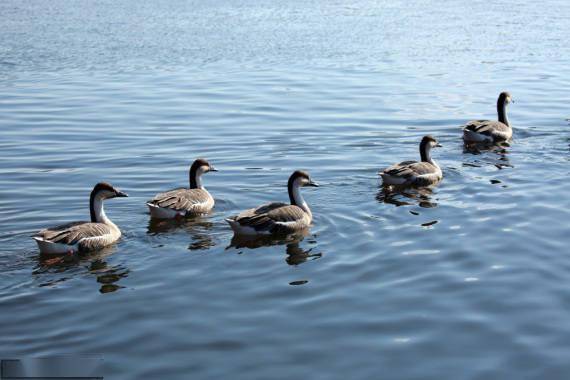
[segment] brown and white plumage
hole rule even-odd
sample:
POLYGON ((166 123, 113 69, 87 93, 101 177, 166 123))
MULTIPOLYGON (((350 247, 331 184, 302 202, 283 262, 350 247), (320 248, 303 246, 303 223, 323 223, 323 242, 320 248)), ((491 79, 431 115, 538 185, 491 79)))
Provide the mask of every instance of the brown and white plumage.
POLYGON ((432 147, 437 147, 441 146, 434 137, 428 135, 423 138, 420 144, 420 150, 421 162, 413 161, 405 161, 391 166, 379 173, 383 180, 383 184, 387 186, 393 185, 402 186, 428 186, 438 183, 442 178, 442 172, 439 166, 431 157, 430 152, 432 147))
POLYGON ((103 201, 107 199, 118 197, 125 197, 128 195, 105 183, 98 183, 94 188, 90 196, 90 207, 91 221, 73 222, 42 230, 33 236, 42 254, 59 254, 83 252, 100 249, 117 241, 121 235, 119 228, 106 216, 103 206, 103 201))
POLYGON ((290 200, 290 204, 276 202, 267 204, 251 209, 245 211, 233 217, 226 219, 236 234, 251 235, 288 234, 310 227, 312 220, 312 215, 311 211, 301 195, 299 189, 304 186, 308 186, 319 187, 316 183, 311 180, 309 174, 303 171, 295 171, 290 177, 288 183, 288 189, 290 200))
POLYGON ((211 171, 217 171, 209 162, 203 159, 196 159, 190 168, 189 175, 190 188, 180 188, 157 194, 153 199, 147 202, 152 217, 163 219, 199 215, 207 213, 214 207, 214 199, 204 187, 202 183, 202 175, 211 171))
POLYGON ((507 92, 501 92, 497 101, 498 121, 488 120, 474 120, 467 123, 463 126, 463 138, 466 143, 495 143, 509 141, 512 137, 512 129, 509 123, 506 111, 506 107, 512 100, 511 95, 507 92))

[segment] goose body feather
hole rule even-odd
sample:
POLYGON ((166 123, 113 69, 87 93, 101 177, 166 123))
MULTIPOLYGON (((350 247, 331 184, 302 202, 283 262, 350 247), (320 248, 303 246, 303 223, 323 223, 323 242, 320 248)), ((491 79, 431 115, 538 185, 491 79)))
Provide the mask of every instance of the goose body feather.
POLYGON ((205 214, 212 210, 214 206, 214 199, 206 189, 192 189, 180 188, 158 194, 151 200, 147 203, 152 217, 159 218, 173 218, 179 216, 189 216, 205 214))
POLYGON ((232 218, 226 219, 234 231, 234 232, 246 235, 271 234, 287 234, 309 227, 312 220, 311 216, 298 206, 284 203, 275 202, 244 211, 232 218))
POLYGON ((416 186, 420 187, 433 185, 439 182, 443 176, 441 169, 435 161, 431 157, 430 152, 432 148, 441 146, 433 136, 427 135, 422 138, 419 146, 421 161, 404 161, 393 165, 385 169, 379 173, 383 181, 383 185, 388 186, 416 186))
POLYGON ((73 222, 42 230, 32 236, 42 254, 67 254, 90 251, 100 249, 115 242, 121 237, 121 233, 119 229, 105 214, 103 204, 104 200, 119 197, 127 197, 128 195, 116 189, 109 184, 104 182, 99 182, 92 190, 89 203, 91 218, 90 222, 85 221, 73 222))
POLYGON ((213 198, 203 185, 202 180, 202 176, 206 173, 213 171, 217 171, 208 161, 202 158, 198 158, 192 164, 189 171, 189 188, 179 188, 157 194, 154 198, 147 202, 151 217, 159 219, 168 219, 180 217, 203 215, 209 212, 213 209, 215 203, 213 198))
POLYGON ((474 120, 467 123, 463 128, 464 140, 468 142, 487 142, 489 143, 507 141, 512 138, 512 129, 508 126, 500 121, 486 120, 474 120))
POLYGON ((40 231, 33 237, 36 241, 41 252, 45 254, 59 254, 85 252, 100 249, 117 241, 121 236, 120 230, 115 226, 102 223, 84 222, 74 222, 46 229, 40 231))
POLYGON ((405 185, 428 186, 437 183, 442 179, 442 172, 439 167, 429 162, 405 161, 389 167, 380 174, 383 180, 383 183, 387 185, 405 185))

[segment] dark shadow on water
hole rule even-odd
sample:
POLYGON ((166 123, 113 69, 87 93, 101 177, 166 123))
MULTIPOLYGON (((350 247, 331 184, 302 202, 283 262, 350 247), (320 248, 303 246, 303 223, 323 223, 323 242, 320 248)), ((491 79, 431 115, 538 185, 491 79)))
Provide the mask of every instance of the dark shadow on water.
POLYGON ((182 219, 150 219, 147 228, 147 234, 155 235, 174 232, 180 230, 185 230, 189 232, 193 232, 198 229, 211 230, 214 224, 208 219, 200 216, 195 217, 182 219))
POLYGON ((105 259, 115 252, 115 247, 111 246, 97 251, 84 254, 53 256, 37 255, 37 264, 32 273, 33 276, 42 277, 49 277, 47 281, 43 281, 38 285, 41 287, 50 287, 82 275, 87 273, 96 277, 96 281, 101 284, 99 290, 102 293, 108 293, 116 291, 124 287, 117 283, 123 278, 126 278, 129 273, 129 269, 122 266, 109 266, 105 259))
POLYGON ((214 226, 214 224, 204 217, 197 216, 199 217, 188 218, 179 220, 173 219, 166 219, 162 220, 152 219, 149 222, 147 230, 147 234, 154 235, 172 233, 181 231, 189 234, 192 240, 188 248, 190 250, 204 250, 209 249, 215 246, 216 242, 211 236, 211 232, 214 226))
MULTIPOLYGON (((307 229, 290 235, 270 236, 252 236, 234 235, 229 246, 225 249, 235 249, 240 250, 244 248, 251 249, 255 249, 263 247, 268 247, 281 245, 285 245, 286 263, 290 265, 298 265, 310 260, 314 260, 322 257, 322 253, 313 253, 314 248, 307 249, 301 248, 301 243, 306 237, 310 235, 310 231, 307 229)), ((311 235, 312 239, 314 241, 315 236, 311 235)))
POLYGON ((476 144, 472 143, 463 145, 463 153, 466 155, 470 155, 474 159, 469 160, 470 156, 466 156, 467 162, 463 162, 463 166, 479 167, 489 165, 489 164, 494 165, 498 169, 511 168, 515 167, 510 162, 508 157, 509 151, 506 149, 511 146, 505 142, 506 143, 492 144, 476 144), (494 156, 487 155, 484 153, 494 153, 494 156), (482 158, 474 158, 479 156, 482 158))
POLYGON ((322 253, 313 253, 313 248, 307 249, 309 250, 304 249, 300 246, 300 242, 294 242, 286 245, 286 253, 287 255, 286 260, 287 264, 292 265, 298 265, 303 263, 309 260, 313 260, 318 259, 322 257, 322 253))
POLYGON ((490 152, 507 153, 506 149, 512 145, 508 142, 501 142, 497 143, 463 143, 463 152, 478 155, 476 154, 481 154, 486 152, 490 152))
POLYGON ((417 205, 424 208, 432 208, 437 207, 437 203, 432 200, 433 194, 433 189, 429 187, 416 188, 412 187, 407 187, 407 188, 391 186, 390 187, 380 186, 380 188, 376 195, 376 200, 381 203, 391 204, 397 207, 402 206, 406 206, 417 205))

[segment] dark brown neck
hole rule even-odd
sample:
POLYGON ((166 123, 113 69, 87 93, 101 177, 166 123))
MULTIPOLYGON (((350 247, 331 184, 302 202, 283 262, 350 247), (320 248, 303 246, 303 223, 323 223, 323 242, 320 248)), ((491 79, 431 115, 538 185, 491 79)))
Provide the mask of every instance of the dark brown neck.
POLYGON ((198 187, 197 182, 197 167, 192 166, 190 170, 189 177, 190 190, 191 189, 195 189, 198 187))
POLYGON ((96 223, 97 221, 96 215, 94 207, 95 198, 97 194, 95 191, 92 191, 90 195, 90 200, 89 204, 90 210, 90 215, 91 221, 92 223, 96 223))
POLYGON ((293 190, 294 180, 293 176, 291 176, 288 181, 288 192, 290 200, 290 203, 293 205, 297 205, 294 194, 293 190))
POLYGON ((498 121, 508 126, 509 126, 509 122, 506 113, 506 107, 505 100, 501 98, 499 98, 497 102, 498 121))
POLYGON ((429 162, 430 160, 430 148, 428 144, 430 144, 427 142, 422 140, 422 141, 420 144, 420 151, 421 161, 424 162, 429 162))

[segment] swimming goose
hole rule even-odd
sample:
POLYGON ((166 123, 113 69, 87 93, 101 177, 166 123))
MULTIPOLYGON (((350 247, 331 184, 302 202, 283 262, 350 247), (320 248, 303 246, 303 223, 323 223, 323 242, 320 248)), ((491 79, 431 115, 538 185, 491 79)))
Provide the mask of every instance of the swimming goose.
POLYGON ((41 254, 69 254, 94 250, 102 248, 115 242, 120 238, 121 234, 119 228, 105 215, 103 204, 103 200, 119 197, 127 197, 127 194, 118 190, 109 184, 103 182, 97 184, 92 191, 90 197, 90 208, 91 222, 74 222, 52 228, 48 228, 40 231, 32 238, 37 242, 41 254))
POLYGON ((215 203, 213 198, 203 185, 202 180, 202 175, 208 172, 217 171, 207 160, 199 158, 195 160, 190 168, 189 175, 190 188, 180 188, 157 194, 153 199, 147 202, 150 212, 152 218, 165 219, 201 215, 211 211, 215 203))
POLYGON ((506 108, 509 103, 513 102, 511 95, 507 92, 501 92, 498 98, 497 103, 498 121, 486 120, 476 120, 468 122, 463 129, 463 138, 466 143, 491 143, 504 142, 510 140, 512 136, 512 129, 509 123, 506 111, 506 108))
POLYGON ((420 149, 421 162, 413 161, 405 161, 391 166, 379 173, 383 180, 385 186, 393 185, 404 186, 427 186, 435 184, 442 179, 442 172, 439 166, 431 157, 430 152, 432 147, 441 147, 437 140, 429 135, 422 138, 420 145, 420 149))
POLYGON ((291 175, 288 181, 288 191, 291 204, 281 203, 271 203, 247 210, 234 217, 226 219, 236 234, 251 235, 288 234, 310 227, 312 220, 312 214, 307 204, 300 193, 300 187, 309 186, 318 187, 317 183, 313 182, 307 172, 298 170, 291 175))

